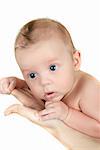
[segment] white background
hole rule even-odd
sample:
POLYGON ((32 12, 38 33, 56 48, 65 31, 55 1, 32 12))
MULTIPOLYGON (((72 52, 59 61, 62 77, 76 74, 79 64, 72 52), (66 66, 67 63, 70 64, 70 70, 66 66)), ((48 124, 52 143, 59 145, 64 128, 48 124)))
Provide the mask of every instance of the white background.
MULTIPOLYGON (((6 76, 12 76, 10 75, 22 77, 21 73, 16 63, 14 55, 14 43, 16 36, 19 31, 19 30, 24 24, 33 19, 45 17, 57 20, 61 22, 61 23, 65 25, 71 34, 74 44, 77 49, 81 51, 82 59, 81 69, 89 73, 94 76, 99 80, 100 80, 100 71, 99 67, 100 61, 100 1, 98 0, 8 0, 10 1, 4 0, 0 0, 0 78, 6 76)), ((1 94, 0 99, 0 112, 2 117, 0 117, 0 118, 4 117, 4 124, 0 122, 0 138, 4 136, 5 135, 6 136, 5 130, 1 130, 4 128, 4 129, 7 127, 4 127, 6 118, 3 116, 3 112, 5 108, 8 104, 13 103, 12 101, 13 97, 9 96, 2 96, 1 94)), ((24 123, 24 119, 22 123, 21 120, 19 122, 23 125, 24 123)), ((9 123, 9 119, 8 122, 6 120, 7 126, 9 123)), ((9 140, 6 137, 6 142, 8 141, 9 143, 9 140)), ((7 150, 3 148, 2 150, 7 150)), ((30 141, 27 138, 28 142, 30 141)), ((17 134, 14 135, 18 136, 17 134)), ((32 139, 32 134, 31 137, 32 139)))

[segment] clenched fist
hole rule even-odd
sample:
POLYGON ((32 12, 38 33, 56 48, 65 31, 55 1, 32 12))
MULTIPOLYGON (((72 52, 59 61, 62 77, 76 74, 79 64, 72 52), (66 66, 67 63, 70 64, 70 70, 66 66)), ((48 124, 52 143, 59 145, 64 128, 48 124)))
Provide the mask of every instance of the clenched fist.
POLYGON ((23 80, 16 77, 8 77, 0 79, 0 94, 11 94, 14 89, 17 88, 21 89, 25 88, 29 88, 28 87, 27 83, 23 80))
POLYGON ((54 119, 58 119, 62 121, 63 121, 67 118, 68 112, 68 106, 61 101, 57 102, 46 102, 45 105, 45 109, 39 112, 39 114, 41 118, 41 120, 47 120, 54 119))
POLYGON ((4 78, 0 79, 0 94, 9 94, 14 90, 16 86, 16 82, 17 78, 15 77, 6 77, 8 78, 4 78))

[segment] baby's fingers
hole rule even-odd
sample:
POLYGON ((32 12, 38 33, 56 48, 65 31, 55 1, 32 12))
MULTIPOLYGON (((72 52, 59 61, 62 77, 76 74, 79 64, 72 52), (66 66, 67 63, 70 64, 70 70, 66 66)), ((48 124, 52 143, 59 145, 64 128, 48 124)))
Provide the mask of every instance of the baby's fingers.
POLYGON ((56 113, 49 113, 49 114, 42 116, 41 115, 41 120, 44 121, 46 120, 57 119, 56 113))
POLYGON ((9 82, 3 80, 3 81, 0 82, 0 93, 3 94, 9 94, 10 92, 9 87, 8 89, 9 85, 9 82))
POLYGON ((54 113, 54 109, 50 108, 46 109, 45 109, 39 112, 39 113, 40 116, 44 116, 50 114, 50 113, 54 113))

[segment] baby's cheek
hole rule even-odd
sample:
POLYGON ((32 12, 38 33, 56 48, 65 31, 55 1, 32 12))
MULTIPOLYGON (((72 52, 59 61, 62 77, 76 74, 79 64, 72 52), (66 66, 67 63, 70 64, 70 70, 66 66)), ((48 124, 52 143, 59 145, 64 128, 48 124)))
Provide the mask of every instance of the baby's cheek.
POLYGON ((32 92, 33 90, 34 92, 35 86, 33 86, 32 82, 27 82, 28 86, 32 92))
POLYGON ((29 87, 31 88, 31 91, 35 98, 37 99, 41 99, 42 97, 41 98, 42 92, 42 88, 40 88, 36 86, 35 87, 33 86, 29 87))
POLYGON ((67 77, 66 75, 65 79, 64 77, 60 83, 60 87, 61 89, 66 91, 67 92, 68 91, 73 87, 74 79, 72 76, 67 77))

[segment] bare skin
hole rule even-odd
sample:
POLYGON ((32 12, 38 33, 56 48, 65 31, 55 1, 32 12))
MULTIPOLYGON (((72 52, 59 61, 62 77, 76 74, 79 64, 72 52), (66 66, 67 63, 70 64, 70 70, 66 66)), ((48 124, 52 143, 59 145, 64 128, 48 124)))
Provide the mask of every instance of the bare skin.
MULTIPOLYGON (((89 138, 84 135, 77 134, 72 131, 72 134, 63 122, 57 119, 52 119, 44 121, 40 120, 42 119, 40 118, 38 113, 39 111, 32 108, 27 107, 19 104, 15 104, 11 106, 6 109, 5 114, 5 115, 9 115, 13 113, 16 113, 26 118, 34 123, 35 123, 44 128, 48 131, 60 141, 66 148, 66 150, 69 149, 67 150, 72 150, 72 149, 74 150, 75 147, 77 147, 79 148, 79 145, 80 145, 82 146, 80 147, 85 147, 83 146, 90 148, 90 149, 94 149, 95 145, 97 148, 99 145, 99 141, 95 141, 95 139, 93 139, 89 138), (75 133, 77 139, 75 143, 74 141, 73 133, 75 137, 75 133), (81 136, 81 139, 84 139, 82 140, 80 140, 80 139, 81 136), (71 137, 71 141, 69 140, 71 137), (80 144, 79 144, 79 140, 80 142, 80 144), (91 144, 88 144, 89 143, 91 144)), ((29 96, 21 91, 17 89, 14 89, 11 94, 16 97, 19 101, 24 99, 25 100, 29 100, 29 96)), ((81 150, 81 148, 80 149, 81 150)))
MULTIPOLYGON (((40 115, 39 117, 39 112, 41 109, 40 104, 39 107, 36 106, 36 109, 28 107, 27 107, 23 105, 18 104, 14 104, 10 106, 6 109, 4 113, 6 116, 12 114, 12 113, 16 113, 26 118, 34 123, 35 123, 40 126, 44 128, 49 132, 55 137, 65 146, 66 150, 72 150, 71 146, 69 145, 67 141, 62 138, 63 134, 64 136, 64 131, 66 127, 66 126, 62 121, 55 119, 46 120, 46 121, 41 120, 40 115), (39 108, 38 111, 37 108, 38 108, 39 108)), ((15 97, 20 101, 31 101, 32 99, 31 95, 28 89, 27 93, 26 90, 15 89, 11 92, 11 96, 12 95, 15 97)))
MULTIPOLYGON (((16 55, 17 61, 20 67, 26 83, 27 83, 27 88, 26 85, 24 90, 23 86, 20 91, 29 96, 29 100, 21 98, 19 99, 24 105, 35 109, 39 111, 38 114, 39 119, 43 121, 48 120, 56 119, 61 121, 70 127, 83 133, 96 138, 100 138, 100 104, 99 106, 100 98, 100 84, 95 78, 88 74, 79 70, 80 66, 80 53, 77 51, 73 52, 73 53, 66 49, 66 45, 62 41, 58 39, 49 39, 48 41, 44 41, 31 46, 27 50, 23 51, 24 50, 17 50, 16 55), (30 92, 27 90, 31 90, 30 92)), ((7 81, 4 85, 1 79, 1 87, 0 89, 1 93, 12 93, 15 88, 21 88, 21 87, 16 86, 12 83, 7 81)), ((22 115, 27 117, 26 111, 21 112, 22 115)), ((8 109, 8 115, 12 109, 8 109)), ((18 108, 16 112, 20 114, 19 109, 18 108)), ((24 81, 23 84, 21 85, 25 85, 24 81)))

